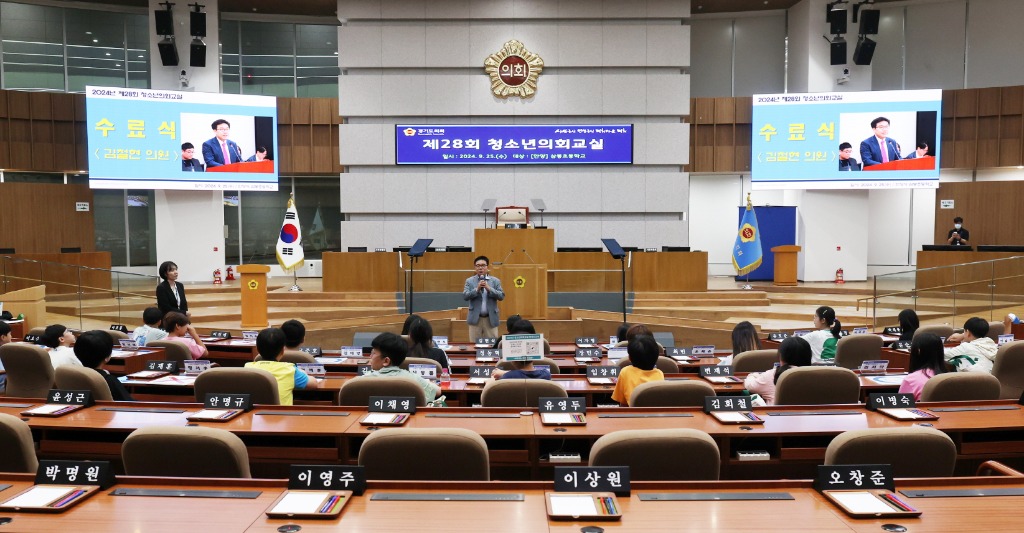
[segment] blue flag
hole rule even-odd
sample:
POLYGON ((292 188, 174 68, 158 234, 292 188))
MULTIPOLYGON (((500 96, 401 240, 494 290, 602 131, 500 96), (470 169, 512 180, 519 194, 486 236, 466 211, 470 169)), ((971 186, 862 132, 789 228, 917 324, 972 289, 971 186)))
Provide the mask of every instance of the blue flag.
POLYGON ((744 275, 758 268, 762 262, 762 251, 760 233, 755 213, 748 193, 746 208, 741 219, 733 251, 732 261, 738 275, 744 275))

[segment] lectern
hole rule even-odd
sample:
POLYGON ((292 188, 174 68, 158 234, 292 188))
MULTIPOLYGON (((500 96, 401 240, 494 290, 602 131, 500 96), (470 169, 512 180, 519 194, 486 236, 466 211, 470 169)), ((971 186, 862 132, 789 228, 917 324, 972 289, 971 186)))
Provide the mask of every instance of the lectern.
POLYGON ((801 251, 801 247, 797 245, 782 245, 770 248, 774 255, 774 280, 773 285, 778 286, 797 286, 797 253, 801 251))
POLYGON ((547 291, 547 264, 504 264, 497 267, 492 271, 502 282, 502 287, 505 293, 505 300, 499 304, 503 318, 517 313, 526 319, 544 319, 548 318, 547 291))
POLYGON ((264 328, 268 326, 267 292, 267 274, 270 270, 270 266, 258 264, 240 265, 237 269, 241 277, 241 328, 264 328))

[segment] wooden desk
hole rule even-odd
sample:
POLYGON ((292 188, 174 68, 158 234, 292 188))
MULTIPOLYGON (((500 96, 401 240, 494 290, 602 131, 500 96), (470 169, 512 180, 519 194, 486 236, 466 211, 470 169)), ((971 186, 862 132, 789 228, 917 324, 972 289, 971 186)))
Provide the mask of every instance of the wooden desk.
POLYGON ((223 340, 204 342, 208 352, 206 359, 224 366, 233 367, 243 367, 245 363, 253 361, 258 353, 256 348, 255 341, 248 341, 240 339, 228 339, 223 340))
MULTIPOLYGON (((231 490, 259 492, 255 499, 116 496, 105 490, 61 514, 3 512, 14 520, 7 527, 12 531, 64 533, 68 531, 145 532, 215 531, 276 533, 283 524, 299 524, 304 532, 448 531, 455 529, 470 531, 576 533, 591 521, 549 521, 546 516, 544 492, 553 490, 551 482, 416 482, 370 481, 364 495, 353 497, 336 520, 292 520, 267 518, 265 512, 285 489, 285 480, 238 480, 119 477, 114 489, 231 490), (374 501, 373 496, 392 493, 523 494, 523 501, 374 501)), ((633 482, 631 496, 617 498, 623 515, 621 521, 596 523, 614 532, 696 531, 839 532, 879 532, 883 523, 901 523, 914 533, 958 531, 1011 531, 1024 520, 1019 496, 990 496, 970 498, 903 498, 923 513, 920 517, 901 519, 852 519, 814 491, 809 481, 633 482), (641 501, 641 494, 666 492, 788 493, 791 500, 641 501)), ((897 479, 897 490, 1024 488, 1024 479, 1016 477, 897 479)), ((31 486, 31 474, 2 474, 0 482, 13 485, 0 493, 3 499, 31 486)))
MULTIPOLYGON (((1020 256, 1020 253, 1011 252, 941 251, 917 251, 917 260, 916 287, 918 291, 934 291, 947 294, 954 289, 959 293, 1018 295, 1024 293, 1024 279, 1019 276, 1022 264, 1022 260, 1011 260, 962 266, 953 268, 949 265, 979 262, 1020 256), (926 270, 933 267, 950 267, 926 270), (990 287, 994 276, 994 286, 990 287)), ((928 297, 937 297, 936 293, 928 297)))
POLYGON ((135 351, 128 351, 115 348, 110 360, 103 367, 113 375, 125 375, 144 370, 147 362, 157 360, 164 360, 166 350, 162 347, 151 347, 149 348, 141 348, 135 351))

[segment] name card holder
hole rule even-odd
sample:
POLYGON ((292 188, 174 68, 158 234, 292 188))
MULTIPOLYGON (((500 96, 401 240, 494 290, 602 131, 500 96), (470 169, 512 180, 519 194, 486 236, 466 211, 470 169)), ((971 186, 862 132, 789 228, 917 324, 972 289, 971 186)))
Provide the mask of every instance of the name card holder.
POLYGON ((592 466, 586 467, 577 467, 555 466, 554 471, 554 489, 556 493, 569 493, 590 490, 602 492, 610 492, 621 497, 627 497, 631 495, 629 466, 596 467, 592 466))
POLYGON ((793 336, 797 337, 801 337, 811 333, 811 330, 797 330, 793 332, 793 336))
POLYGON ((577 521, 581 520, 602 521, 610 521, 621 520, 622 515, 614 493, 608 492, 591 492, 581 493, 559 492, 545 492, 547 516, 552 520, 564 520, 577 521))
POLYGON ((666 355, 671 358, 679 362, 687 363, 698 360, 698 358, 691 355, 689 349, 680 347, 666 347, 666 355))
POLYGON ((498 338, 478 338, 475 342, 475 348, 488 348, 492 347, 497 344, 498 338))
POLYGON ((867 334, 868 332, 868 328, 866 327, 856 327, 852 329, 852 333, 855 334, 867 334))
POLYGON ((314 357, 319 357, 323 355, 322 347, 300 347, 299 350, 310 355, 314 357))
POLYGON ((208 393, 204 400, 204 408, 186 418, 190 421, 213 422, 226 422, 252 409, 251 394, 208 393))
POLYGON ((112 324, 109 328, 109 330, 114 331, 118 331, 122 333, 128 333, 128 328, 123 324, 112 324))
POLYGON ((243 341, 255 342, 258 336, 259 331, 243 330, 242 335, 243 341))
POLYGON ((118 342, 120 349, 134 351, 139 349, 139 345, 138 342, 132 339, 119 339, 118 342))
POLYGON ((704 412, 712 416, 721 423, 726 424, 763 424, 764 420, 752 412, 752 406, 749 398, 744 396, 734 397, 727 396, 723 397, 717 396, 709 396, 705 398, 704 412))
POLYGON ((47 393, 46 404, 21 412, 22 415, 27 416, 58 417, 84 408, 93 405, 93 399, 90 391, 52 389, 47 393))
MULTIPOLYGON (((42 484, 37 482, 37 484, 0 503, 0 510, 20 512, 61 513, 74 506, 102 490, 102 486, 82 483, 50 483, 42 484)), ((44 466, 43 461, 40 462, 39 472, 43 472, 44 466)), ((68 467, 76 472, 81 468, 78 466, 68 467)), ((93 468, 98 468, 96 463, 91 463, 93 468)), ((49 465, 45 468, 53 469, 54 465, 49 465)), ((78 478, 77 474, 73 477, 78 478)))
POLYGON ((789 337, 789 334, 784 332, 773 332, 769 334, 768 339, 772 341, 781 341, 789 337))
POLYGON ((232 335, 230 331, 222 330, 215 330, 211 332, 210 336, 220 340, 227 340, 232 338, 232 335))
POLYGON ((145 370, 133 373, 128 375, 129 378, 147 380, 162 377, 171 374, 177 374, 177 361, 154 361, 146 361, 145 370))
POLYGON ((449 346, 448 336, 432 336, 432 340, 435 346, 442 348, 449 346))
POLYGON ((596 347, 598 341, 597 337, 578 337, 574 340, 577 347, 584 348, 589 348, 596 347))
POLYGON ((1012 333, 1007 334, 1002 334, 997 337, 997 344, 1000 346, 1014 341, 1016 339, 1012 333))
POLYGON ((578 362, 596 362, 600 361, 602 354, 601 349, 596 347, 580 347, 575 350, 574 359, 578 362))
POLYGON ((880 517, 909 517, 918 516, 922 513, 913 508, 895 494, 891 465, 820 465, 818 469, 814 484, 816 490, 820 491, 826 498, 850 516, 859 518, 880 517))
POLYGON ((732 365, 702 365, 699 369, 700 376, 710 382, 724 384, 741 382, 744 380, 732 375, 732 365))
POLYGON ((903 393, 873 393, 868 395, 867 408, 901 421, 931 420, 938 420, 938 416, 928 411, 916 408, 916 403, 913 394, 903 393))
POLYGON ((320 363, 299 363, 296 365, 299 370, 301 370, 308 375, 313 376, 326 376, 327 372, 324 364, 320 363))
POLYGON ((867 360, 862 362, 861 366, 858 369, 862 375, 884 375, 887 371, 889 360, 867 360))
POLYGON ((690 355, 699 358, 709 358, 715 356, 715 346, 711 345, 698 345, 692 347, 690 355))
POLYGON ((408 371, 429 381, 437 380, 437 366, 433 364, 408 364, 408 371))
POLYGON ((626 347, 622 347, 618 348, 612 348, 608 349, 607 354, 607 358, 613 361, 617 361, 628 357, 628 352, 626 347))
POLYGON ((469 373, 470 379, 468 380, 468 384, 477 385, 483 385, 490 381, 495 368, 494 366, 471 366, 469 369, 469 373))
POLYGON ((363 359, 363 354, 362 347, 356 346, 344 346, 340 348, 340 356, 346 358, 363 359))
POLYGON ((368 407, 368 414, 361 420, 359 424, 370 426, 400 426, 407 422, 411 415, 416 412, 416 401, 414 397, 381 396, 370 396, 368 407))
POLYGON ((544 397, 540 397, 538 400, 539 411, 543 425, 586 425, 586 402, 584 398, 544 397))
POLYGON ((195 360, 189 361, 187 360, 183 362, 184 364, 184 373, 187 375, 197 375, 211 367, 211 362, 208 360, 195 360))
POLYGON ((493 348, 476 349, 476 362, 494 362, 502 357, 502 350, 493 348))
POLYGON ((588 383, 595 385, 610 385, 615 383, 618 377, 620 369, 618 366, 590 366, 586 367, 588 383))

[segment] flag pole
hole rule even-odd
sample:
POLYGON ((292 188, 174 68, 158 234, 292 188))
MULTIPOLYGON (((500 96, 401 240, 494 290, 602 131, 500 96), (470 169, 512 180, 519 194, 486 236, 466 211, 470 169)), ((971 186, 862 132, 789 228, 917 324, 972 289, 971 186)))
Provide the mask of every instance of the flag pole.
POLYGON ((301 292, 302 290, 299 286, 297 282, 297 273, 296 269, 292 269, 293 277, 293 284, 288 290, 291 292, 301 292))
MULTIPOLYGON (((749 270, 745 275, 745 283, 741 286, 741 290, 752 290, 752 287, 749 282, 749 270)), ((749 191, 747 194, 747 206, 749 209, 752 205, 751 200, 751 194, 749 191)))

